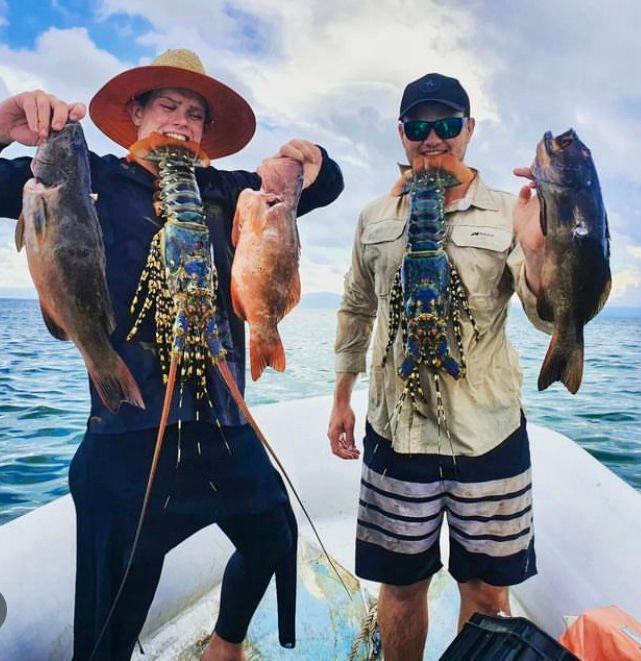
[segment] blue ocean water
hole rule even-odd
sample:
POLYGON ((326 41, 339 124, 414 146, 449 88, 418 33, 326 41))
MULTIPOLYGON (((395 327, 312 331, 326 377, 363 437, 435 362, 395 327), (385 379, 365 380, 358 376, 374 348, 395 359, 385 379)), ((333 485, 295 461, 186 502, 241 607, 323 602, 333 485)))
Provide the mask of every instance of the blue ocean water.
MULTIPOLYGON (((67 492, 68 465, 83 434, 89 405, 87 378, 80 355, 71 343, 57 341, 49 335, 42 321, 37 301, 0 299, 0 524, 25 513, 67 492)), ((525 375, 523 394, 529 420, 550 427, 572 438, 636 489, 641 490, 641 362, 638 357, 641 340, 641 315, 625 314, 616 316, 606 311, 587 326, 585 334, 586 358, 583 383, 578 394, 572 397, 559 383, 540 394, 536 387, 538 372, 548 344, 548 337, 532 328, 522 314, 516 308, 510 314, 509 333, 514 346, 519 350, 525 375)), ((249 383, 246 394, 249 405, 331 393, 333 389, 333 341, 335 326, 335 311, 327 309, 306 309, 299 306, 280 325, 288 360, 287 371, 283 374, 267 371, 257 384, 249 383)), ((361 378, 358 388, 366 388, 366 378, 361 378)))

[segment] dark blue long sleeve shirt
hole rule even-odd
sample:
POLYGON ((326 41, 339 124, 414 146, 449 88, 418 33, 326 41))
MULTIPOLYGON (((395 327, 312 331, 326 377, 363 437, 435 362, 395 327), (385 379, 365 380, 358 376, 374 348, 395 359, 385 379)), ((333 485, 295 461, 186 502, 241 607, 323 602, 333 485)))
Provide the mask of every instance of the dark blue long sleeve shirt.
MULTIPOLYGON (((88 429, 95 433, 111 433, 158 427, 165 390, 155 346, 155 325, 151 313, 142 323, 133 341, 125 341, 134 321, 129 309, 148 255, 151 240, 163 223, 153 209, 154 176, 142 167, 111 155, 101 157, 90 153, 92 187, 97 196, 96 207, 102 231, 106 257, 106 276, 117 326, 111 337, 114 348, 121 356, 134 376, 144 398, 146 409, 142 410, 125 403, 114 415, 103 404, 90 382, 91 408, 88 429)), ((230 295, 231 269, 234 251, 231 241, 231 226, 238 195, 244 188, 259 189, 261 182, 258 174, 244 171, 224 171, 209 167, 197 169, 196 174, 203 202, 218 275, 218 293, 219 325, 223 329, 228 365, 242 393, 245 385, 245 345, 244 322, 233 314, 230 295)), ((215 368, 210 367, 207 374, 209 401, 197 400, 195 387, 187 381, 180 398, 180 388, 176 387, 168 424, 198 419, 232 426, 246 423, 215 368)), ((29 157, 10 160, 0 158, 0 216, 18 219, 22 206, 22 188, 31 175, 29 157)), ((343 189, 343 178, 338 166, 322 149, 323 161, 317 180, 302 193, 298 209, 298 216, 334 201, 343 189)))

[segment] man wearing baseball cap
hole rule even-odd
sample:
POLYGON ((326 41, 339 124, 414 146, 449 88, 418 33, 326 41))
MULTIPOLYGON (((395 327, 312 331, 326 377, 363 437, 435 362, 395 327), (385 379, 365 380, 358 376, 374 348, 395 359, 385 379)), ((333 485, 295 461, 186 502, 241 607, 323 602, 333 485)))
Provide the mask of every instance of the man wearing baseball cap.
MULTIPOLYGON (((468 170, 469 181, 445 190, 444 246, 450 265, 459 273, 475 326, 467 315, 461 314, 462 340, 467 368, 465 377, 456 379, 442 371, 436 387, 432 369, 419 364, 424 399, 405 405, 401 415, 396 407, 405 384, 398 372, 406 355, 403 332, 390 339, 392 346, 386 351, 393 304, 393 285, 408 244, 406 229, 409 209, 406 181, 411 165, 400 167, 406 175, 391 193, 372 202, 361 212, 337 323, 335 396, 328 433, 333 453, 346 460, 361 456, 354 440, 355 417, 349 400, 358 374, 366 370, 366 356, 375 325, 356 543, 356 574, 381 583, 378 614, 385 660, 422 660, 428 625, 427 594, 432 576, 442 567, 439 538, 443 519, 447 516, 449 531, 448 569, 458 584, 461 599, 459 629, 475 611, 487 614, 509 613, 508 586, 520 583, 536 573, 532 516, 529 445, 520 398, 521 372, 516 354, 506 336, 506 318, 511 295, 516 292, 532 324, 545 331, 551 330, 536 314, 543 237, 538 222, 538 203, 526 185, 518 198, 486 186, 477 170, 468 170), (437 409, 440 400, 446 415, 447 435, 437 409)), ((409 165, 417 158, 453 157, 462 165, 475 129, 468 94, 456 78, 431 72, 406 85, 399 109, 398 132, 409 165)), ((448 319, 450 348, 456 353, 452 319, 448 319)), ((527 177, 526 168, 516 172, 527 177)))
MULTIPOLYGON (((213 367, 207 372, 209 403, 190 387, 182 389, 179 408, 173 406, 151 498, 134 561, 120 597, 116 596, 130 553, 153 452, 165 391, 158 354, 154 349, 155 327, 149 316, 140 326, 133 342, 126 339, 134 321, 129 310, 153 238, 163 224, 154 207, 156 166, 142 157, 131 163, 119 157, 90 155, 92 184, 105 247, 107 280, 117 323, 111 341, 135 378, 145 401, 145 409, 123 403, 116 414, 107 409, 91 386, 91 410, 86 433, 70 467, 70 487, 77 513, 77 560, 74 641, 74 661, 129 659, 150 607, 166 553, 196 531, 216 521, 236 548, 224 572, 218 620, 203 659, 243 659, 242 644, 249 622, 274 572, 278 584, 280 639, 284 647, 294 646, 296 523, 283 482, 213 367)), ((106 135, 125 148, 155 132, 179 141, 198 143, 211 160, 238 152, 253 138, 256 122, 251 106, 236 91, 207 74, 196 53, 182 49, 163 52, 150 64, 124 71, 107 82, 90 101, 91 119, 106 135)), ((239 193, 246 188, 259 189, 262 181, 256 172, 224 171, 209 167, 196 170, 219 282, 218 303, 225 332, 226 361, 242 393, 245 379, 244 323, 234 315, 230 301, 230 275, 234 248, 231 241, 232 220, 239 193)), ((80 120, 85 114, 84 104, 65 102, 41 90, 16 95, 0 103, 0 146, 14 141, 35 146, 70 120, 80 120)), ((333 201, 343 189, 342 172, 322 148, 300 138, 284 145, 277 154, 297 159, 303 164, 305 186, 298 207, 299 216, 333 201)), ((19 218, 23 185, 31 176, 30 157, 0 161, 0 216, 19 218)))

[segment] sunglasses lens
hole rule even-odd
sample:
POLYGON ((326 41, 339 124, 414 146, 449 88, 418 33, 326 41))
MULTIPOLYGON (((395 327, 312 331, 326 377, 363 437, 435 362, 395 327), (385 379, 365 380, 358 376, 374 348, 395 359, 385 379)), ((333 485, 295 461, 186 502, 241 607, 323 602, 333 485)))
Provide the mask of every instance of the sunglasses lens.
POLYGON ((428 136, 429 132, 433 129, 438 137, 443 140, 454 138, 460 134, 466 118, 458 117, 451 117, 433 121, 417 120, 407 121, 403 123, 403 127, 406 137, 412 141, 424 141, 428 136))
POLYGON ((451 117, 443 119, 434 122, 434 129, 437 135, 442 139, 450 139, 459 135, 463 126, 464 118, 458 117, 451 117))
POLYGON ((423 141, 427 136, 429 132, 431 124, 425 121, 406 121, 403 125, 404 131, 407 138, 412 141, 423 141))

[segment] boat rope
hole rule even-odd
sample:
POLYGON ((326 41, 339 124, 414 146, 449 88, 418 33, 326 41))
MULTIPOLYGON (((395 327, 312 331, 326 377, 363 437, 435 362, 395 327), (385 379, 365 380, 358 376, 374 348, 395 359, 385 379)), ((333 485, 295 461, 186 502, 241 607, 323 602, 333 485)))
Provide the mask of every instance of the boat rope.
POLYGON ((367 661, 380 658, 381 649, 380 640, 380 631, 378 625, 378 602, 374 601, 363 620, 362 628, 357 636, 354 640, 349 657, 349 661, 355 661, 358 659, 366 659, 367 661), (363 657, 361 653, 361 648, 365 644, 365 652, 367 656, 363 657))

